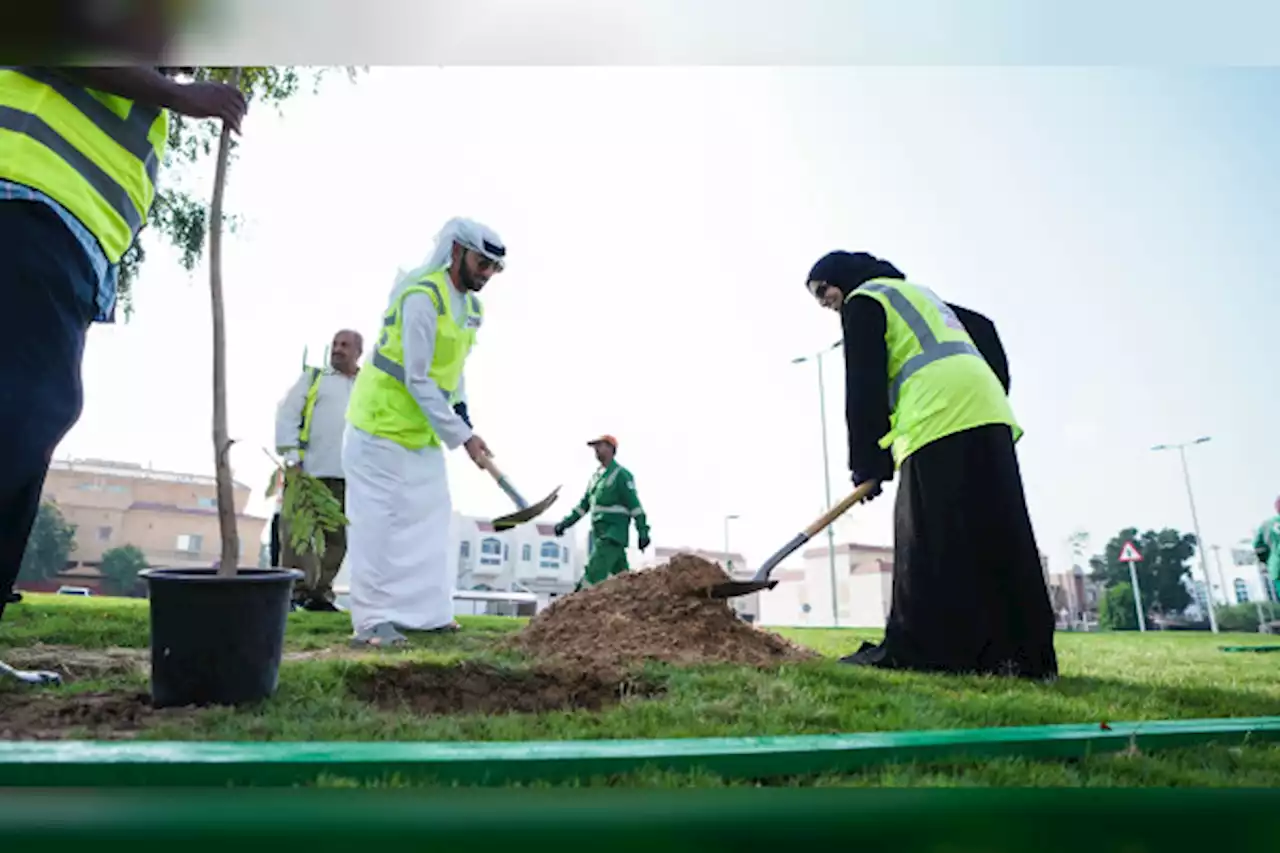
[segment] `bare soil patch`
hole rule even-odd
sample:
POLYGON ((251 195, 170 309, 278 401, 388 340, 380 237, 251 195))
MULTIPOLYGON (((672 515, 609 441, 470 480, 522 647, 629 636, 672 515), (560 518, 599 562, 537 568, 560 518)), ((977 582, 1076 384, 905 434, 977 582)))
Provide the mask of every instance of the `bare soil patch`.
POLYGON ((564 710, 597 711, 631 698, 647 698, 663 693, 663 685, 655 680, 621 674, 594 673, 568 667, 536 668, 509 668, 476 661, 466 661, 450 665, 409 662, 371 667, 349 677, 348 685, 357 697, 387 710, 400 711, 408 709, 420 715, 534 713, 564 710))
POLYGON ((146 692, 110 691, 90 693, 66 693, 56 687, 0 691, 0 740, 53 740, 71 737, 98 740, 131 739, 148 726, 193 713, 188 709, 155 710, 151 705, 150 697, 146 692))

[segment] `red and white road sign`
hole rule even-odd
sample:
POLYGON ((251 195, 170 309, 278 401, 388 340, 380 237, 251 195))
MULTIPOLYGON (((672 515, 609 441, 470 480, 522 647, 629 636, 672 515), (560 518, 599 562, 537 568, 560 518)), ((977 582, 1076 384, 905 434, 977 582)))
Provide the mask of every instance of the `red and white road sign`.
POLYGON ((1142 561, 1142 556, 1131 541, 1126 541, 1120 550, 1119 561, 1123 563, 1129 563, 1142 561))

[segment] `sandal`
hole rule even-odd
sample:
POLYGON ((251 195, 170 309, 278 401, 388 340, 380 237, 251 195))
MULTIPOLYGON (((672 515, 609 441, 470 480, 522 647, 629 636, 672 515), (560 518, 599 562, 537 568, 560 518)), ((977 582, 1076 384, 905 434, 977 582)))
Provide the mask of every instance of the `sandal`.
POLYGON ((391 647, 400 647, 408 644, 408 638, 399 632, 389 623, 381 623, 372 628, 357 632, 351 637, 350 645, 355 648, 370 647, 376 648, 391 647))

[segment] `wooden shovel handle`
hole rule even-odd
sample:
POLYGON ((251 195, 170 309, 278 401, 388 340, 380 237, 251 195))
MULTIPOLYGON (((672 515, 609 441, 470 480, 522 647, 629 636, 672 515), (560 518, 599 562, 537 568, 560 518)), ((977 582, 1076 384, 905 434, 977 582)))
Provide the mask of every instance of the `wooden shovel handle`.
POLYGON ((871 480, 860 485, 851 493, 805 530, 806 539, 811 538, 824 529, 854 505, 865 498, 879 485, 879 481, 871 480))
POLYGON ((479 466, 484 469, 496 480, 501 480, 505 477, 493 461, 491 457, 485 454, 481 454, 480 459, 479 466))
POLYGON ((526 509, 529 505, 528 503, 507 479, 487 455, 480 455, 480 467, 484 468, 492 477, 500 488, 504 491, 521 510, 526 509))

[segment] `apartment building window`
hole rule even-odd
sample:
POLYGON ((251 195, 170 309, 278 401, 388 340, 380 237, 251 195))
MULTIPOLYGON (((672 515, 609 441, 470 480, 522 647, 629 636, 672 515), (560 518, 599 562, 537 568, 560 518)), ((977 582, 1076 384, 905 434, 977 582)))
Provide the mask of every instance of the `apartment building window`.
POLYGON ((197 534, 182 534, 177 537, 176 550, 183 553, 198 554, 202 551, 202 536, 197 534))
POLYGON ((97 528, 97 540, 100 542, 106 542, 110 540, 112 533, 112 527, 108 526, 102 526, 97 528))
POLYGON ((481 550, 480 563, 483 565, 496 566, 501 564, 502 544, 497 538, 490 537, 481 540, 481 550))
POLYGON ((1234 582, 1234 590, 1237 603, 1247 603, 1249 600, 1249 596, 1247 584, 1243 579, 1237 578, 1234 582))
POLYGON ((462 541, 460 544, 460 557, 465 560, 469 558, 471 551, 470 547, 471 543, 468 541, 462 541))
POLYGON ((205 508, 216 509, 217 505, 217 499, 213 497, 199 497, 197 500, 197 505, 201 508, 205 508))
POLYGON ((522 547, 522 562, 530 562, 532 558, 532 549, 530 544, 524 544, 522 547))
POLYGON ((541 545, 540 552, 540 568, 557 569, 560 567, 560 548, 555 542, 545 542, 541 545))
POLYGON ((568 563, 569 561, 569 549, 565 545, 562 549, 562 556, 563 562, 568 563))

